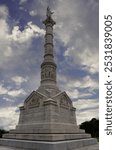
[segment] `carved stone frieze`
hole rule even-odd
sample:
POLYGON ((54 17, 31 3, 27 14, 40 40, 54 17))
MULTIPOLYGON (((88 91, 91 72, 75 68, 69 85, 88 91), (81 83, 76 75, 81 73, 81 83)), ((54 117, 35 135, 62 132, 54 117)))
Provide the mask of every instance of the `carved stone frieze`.
POLYGON ((61 96, 60 103, 60 105, 69 106, 69 104, 67 100, 64 96, 65 95, 61 96))
POLYGON ((41 102, 44 100, 42 99, 46 99, 46 97, 38 92, 34 91, 33 91, 25 101, 24 104, 24 108, 28 109, 31 108, 35 107, 39 107, 41 102))
POLYGON ((40 97, 39 97, 36 95, 34 95, 30 100, 27 105, 29 107, 27 108, 39 107, 40 103, 40 97))
POLYGON ((56 80, 56 68, 54 66, 50 65, 49 65, 45 67, 44 67, 41 72, 41 79, 44 80, 47 78, 48 80, 48 78, 54 80, 56 80))

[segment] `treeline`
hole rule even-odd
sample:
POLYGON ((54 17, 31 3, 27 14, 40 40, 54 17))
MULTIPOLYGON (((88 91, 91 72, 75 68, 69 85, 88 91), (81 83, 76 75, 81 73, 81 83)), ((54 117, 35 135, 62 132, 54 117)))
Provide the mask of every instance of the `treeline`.
POLYGON ((92 134, 90 135, 93 137, 99 139, 99 120, 95 118, 91 119, 90 121, 86 121, 84 122, 80 125, 80 129, 84 129, 86 133, 92 134))
POLYGON ((0 129, 0 138, 1 138, 4 136, 2 135, 9 132, 3 129, 0 129))

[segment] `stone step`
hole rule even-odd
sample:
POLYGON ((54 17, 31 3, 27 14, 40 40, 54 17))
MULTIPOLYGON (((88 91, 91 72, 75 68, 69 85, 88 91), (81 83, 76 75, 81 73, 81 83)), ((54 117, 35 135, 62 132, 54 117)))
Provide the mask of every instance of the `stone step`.
POLYGON ((15 139, 31 140, 35 140, 38 141, 36 140, 45 141, 60 141, 67 140, 82 139, 91 138, 91 135, 89 134, 6 134, 5 133, 4 138, 15 139))
POLYGON ((77 133, 75 134, 79 133, 82 134, 80 133, 85 133, 85 131, 81 129, 76 128, 78 129, 67 128, 69 129, 59 128, 61 129, 53 128, 44 128, 46 129, 38 128, 25 128, 23 129, 10 130, 10 133, 23 133, 27 134, 25 133, 29 134, 27 133, 31 134, 36 133, 34 134, 38 133, 39 134, 44 133, 48 134, 52 133, 50 134, 59 133, 65 133, 63 134, 67 133, 71 133, 73 134, 77 133))
POLYGON ((23 149, 34 150, 73 150, 81 147, 97 144, 97 140, 93 138, 89 138, 89 139, 71 140, 63 141, 51 142, 35 141, 22 140, 8 139, 0 139, 0 145, 5 146, 9 146, 23 149))
MULTIPOLYGON (((85 146, 74 150, 99 150, 99 144, 93 144, 95 145, 85 146)), ((12 147, 4 146, 0 146, 0 150, 14 150, 14 148, 12 147)), ((27 150, 25 149, 15 148, 15 150, 27 150)))
POLYGON ((73 129, 71 130, 76 129, 80 129, 78 128, 80 127, 75 124, 68 123, 64 123, 58 122, 59 123, 51 122, 46 122, 48 123, 44 122, 38 123, 39 122, 32 123, 34 122, 25 124, 24 123, 22 124, 18 124, 16 127, 16 129, 25 129, 30 128, 30 129, 34 127, 36 129, 40 128, 41 129, 46 129, 53 128, 57 129, 62 128, 68 128, 66 129, 71 128, 73 129))

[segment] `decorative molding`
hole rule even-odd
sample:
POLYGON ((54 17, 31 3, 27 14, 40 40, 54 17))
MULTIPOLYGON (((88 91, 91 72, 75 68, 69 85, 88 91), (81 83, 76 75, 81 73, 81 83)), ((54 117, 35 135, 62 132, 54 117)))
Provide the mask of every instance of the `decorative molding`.
POLYGON ((49 99, 43 102, 45 103, 42 104, 47 105, 53 105, 57 106, 57 102, 52 99, 49 99))

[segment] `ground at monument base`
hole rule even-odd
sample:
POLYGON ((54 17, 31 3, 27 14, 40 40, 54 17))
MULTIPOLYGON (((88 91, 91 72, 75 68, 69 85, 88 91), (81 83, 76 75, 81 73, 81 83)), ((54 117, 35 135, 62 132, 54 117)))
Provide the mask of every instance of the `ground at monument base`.
MULTIPOLYGON (((96 145, 86 146, 82 148, 74 149, 77 150, 99 150, 99 145, 98 144, 94 144, 96 145)), ((28 150, 26 149, 21 149, 9 147, 0 146, 0 150, 28 150)))

